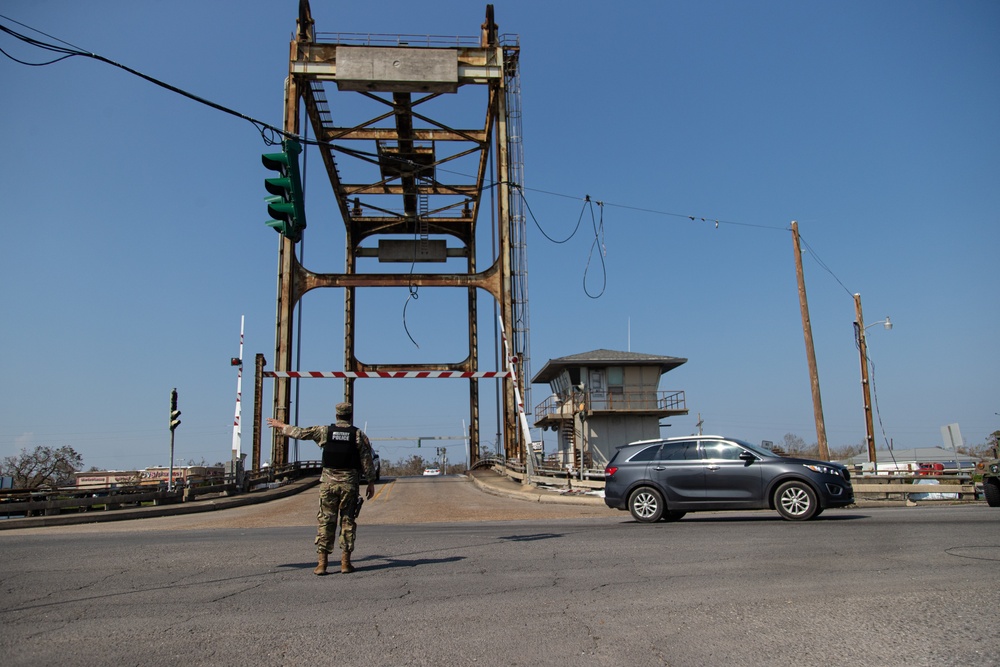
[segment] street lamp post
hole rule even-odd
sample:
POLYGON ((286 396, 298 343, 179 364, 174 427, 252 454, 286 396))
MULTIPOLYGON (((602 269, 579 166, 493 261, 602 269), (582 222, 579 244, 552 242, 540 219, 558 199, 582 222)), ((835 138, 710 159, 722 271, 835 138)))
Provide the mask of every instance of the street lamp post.
POLYGON ((869 459, 872 465, 873 472, 877 472, 877 467, 870 386, 868 368, 868 360, 865 329, 882 323, 887 330, 891 330, 892 324, 888 316, 883 321, 877 322, 867 327, 864 324, 860 294, 856 293, 854 297, 856 316, 856 320, 854 324, 857 343, 860 355, 861 371, 861 380, 863 392, 866 427, 866 442, 869 459))

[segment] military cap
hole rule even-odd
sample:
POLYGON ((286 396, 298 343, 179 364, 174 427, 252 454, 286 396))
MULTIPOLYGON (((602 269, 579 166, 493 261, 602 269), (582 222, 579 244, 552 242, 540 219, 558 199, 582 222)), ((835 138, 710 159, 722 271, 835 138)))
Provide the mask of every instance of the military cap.
POLYGON ((353 413, 353 407, 351 403, 347 402, 342 402, 337 404, 335 409, 337 417, 344 416, 351 416, 353 413))

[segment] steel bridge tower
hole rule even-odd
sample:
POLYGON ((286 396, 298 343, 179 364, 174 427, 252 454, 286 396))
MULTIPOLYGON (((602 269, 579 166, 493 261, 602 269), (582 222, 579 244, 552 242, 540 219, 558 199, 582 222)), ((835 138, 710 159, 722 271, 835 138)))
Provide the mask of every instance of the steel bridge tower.
MULTIPOLYGON (((511 348, 526 405, 529 368, 525 229, 520 190, 523 167, 520 138, 519 47, 516 38, 499 37, 490 4, 478 38, 456 38, 316 33, 308 0, 300 0, 296 33, 290 45, 290 63, 285 92, 284 131, 301 137, 300 118, 309 124, 331 186, 345 234, 345 267, 343 273, 316 273, 306 269, 295 255, 295 245, 283 236, 279 252, 275 371, 292 371, 296 305, 305 293, 316 288, 344 288, 344 370, 349 372, 396 371, 479 371, 479 289, 492 296, 511 348), (460 362, 390 364, 357 359, 356 306, 368 288, 465 288, 468 294, 468 346, 460 362), (486 100, 485 114, 466 124, 453 120, 469 110, 462 93, 475 90, 486 100), (405 263, 409 273, 361 271, 375 261, 405 263), (329 100, 337 100, 336 110, 365 108, 362 120, 335 118, 329 100), (464 264, 464 272, 432 272, 428 266, 450 260, 464 264), (477 267, 477 239, 485 247, 486 267, 477 267), (491 223, 489 234, 476 229, 491 223), (348 95, 351 104, 339 104, 348 95)), ((522 461, 530 449, 518 434, 518 408, 512 383, 508 378, 501 387, 503 454, 522 461)), ((480 440, 479 378, 469 379, 470 463, 478 461, 480 440)), ((291 379, 278 376, 275 380, 273 415, 290 422, 291 379)), ((272 433, 272 465, 288 463, 288 439, 272 433)), ((344 400, 354 402, 355 379, 344 379, 344 400)), ((497 341, 495 360, 508 370, 502 343, 497 341)))

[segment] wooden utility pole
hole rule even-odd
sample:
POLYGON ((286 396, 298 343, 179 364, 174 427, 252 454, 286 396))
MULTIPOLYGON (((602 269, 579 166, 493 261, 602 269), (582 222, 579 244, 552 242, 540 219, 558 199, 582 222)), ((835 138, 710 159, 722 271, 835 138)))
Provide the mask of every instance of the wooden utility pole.
POLYGON ((817 366, 816 361, 803 270, 800 243, 797 222, 792 220, 791 224, 801 316, 810 376, 819 454, 819 458, 823 460, 829 460, 830 458, 825 428, 817 366))
POLYGON ((873 472, 877 472, 877 465, 874 434, 868 366, 867 347, 865 335, 865 327, 863 318, 860 293, 855 293, 854 297, 856 316, 855 329, 860 356, 861 370, 861 378, 864 401, 864 409, 866 425, 866 441, 869 459, 872 465, 873 472))

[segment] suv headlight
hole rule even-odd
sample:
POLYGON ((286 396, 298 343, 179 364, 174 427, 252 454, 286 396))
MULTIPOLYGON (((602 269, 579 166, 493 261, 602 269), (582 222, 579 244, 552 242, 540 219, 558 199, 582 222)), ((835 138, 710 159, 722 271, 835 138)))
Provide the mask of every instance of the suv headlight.
POLYGON ((804 464, 805 467, 817 473, 841 477, 841 473, 839 469, 831 466, 816 464, 804 464))

